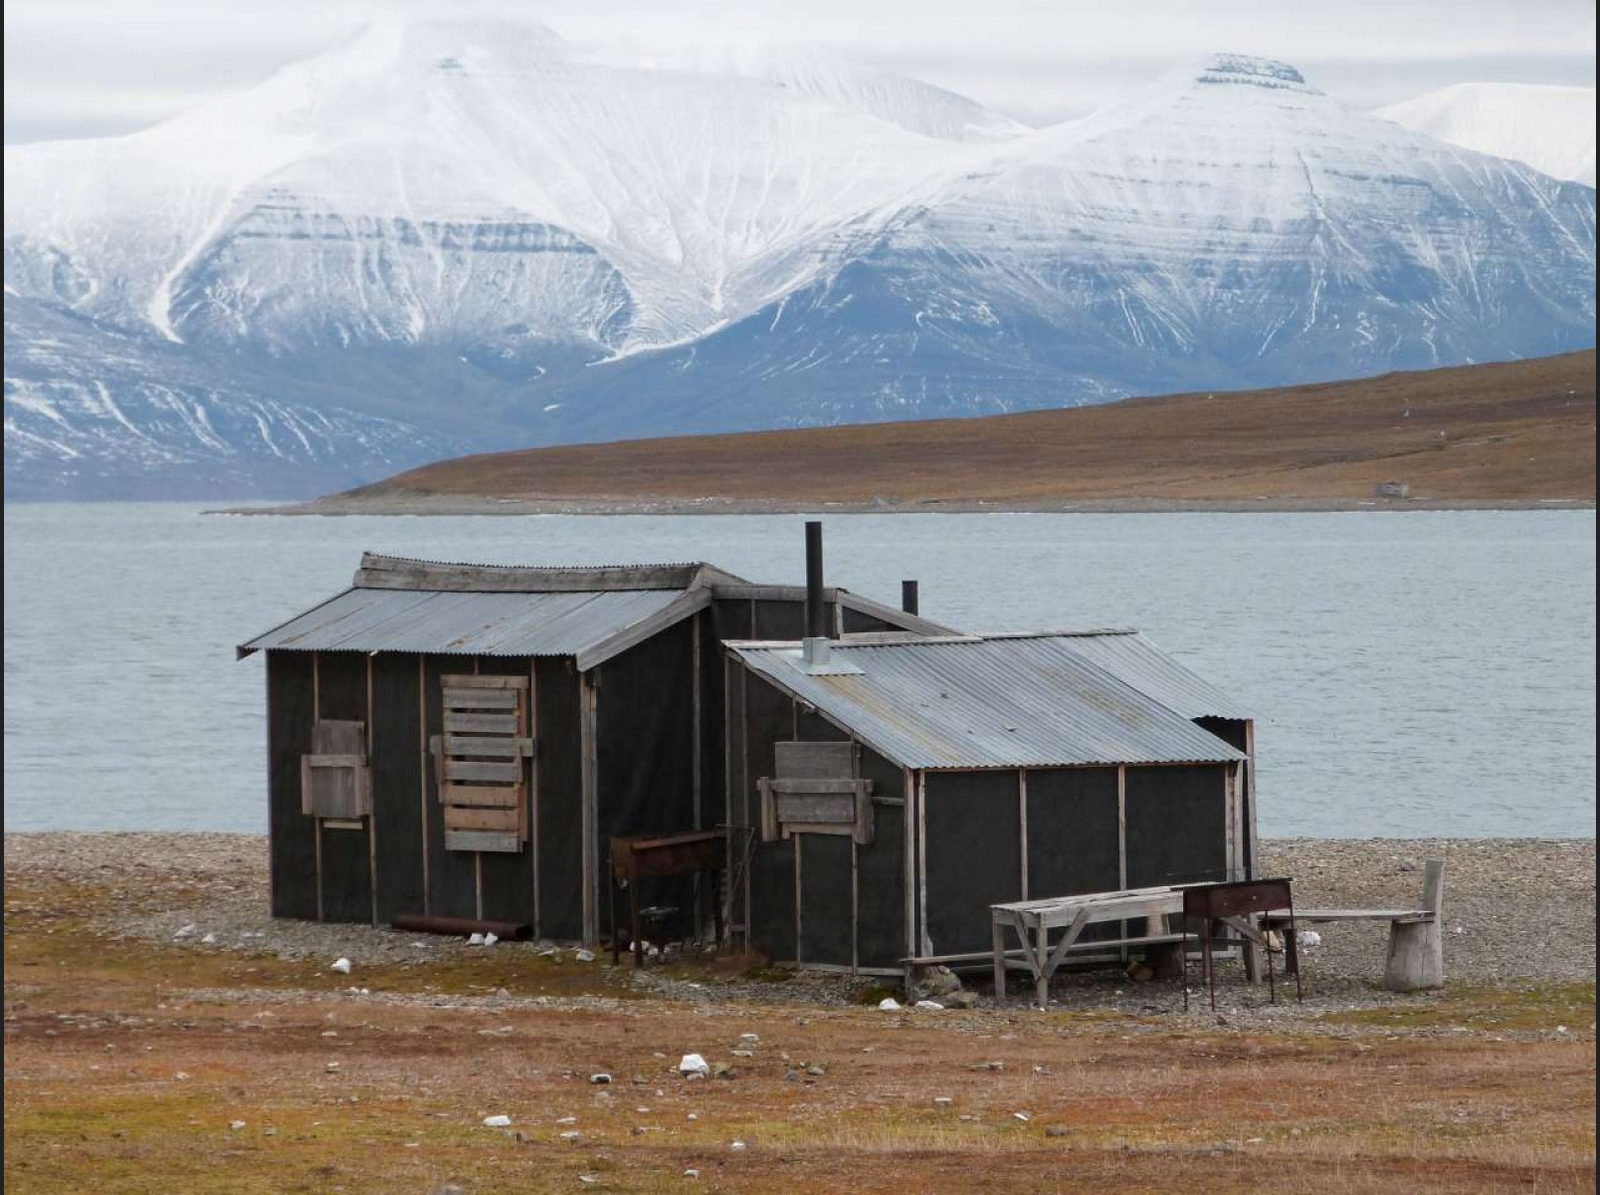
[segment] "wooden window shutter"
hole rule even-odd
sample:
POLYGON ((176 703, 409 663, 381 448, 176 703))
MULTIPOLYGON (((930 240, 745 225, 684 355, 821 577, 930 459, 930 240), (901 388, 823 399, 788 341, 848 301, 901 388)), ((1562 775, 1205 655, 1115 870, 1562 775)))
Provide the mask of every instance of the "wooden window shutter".
POLYGON ((372 814, 371 774, 366 754, 365 725, 362 721, 319 720, 312 725, 312 752, 301 757, 302 813, 321 819, 357 819, 372 814))
POLYGON ((871 794, 874 782, 856 777, 855 746, 849 742, 780 742, 775 744, 776 777, 757 780, 761 796, 761 834, 768 841, 798 832, 849 835, 859 844, 870 844, 875 838, 875 822, 871 794))
POLYGON ((470 675, 446 675, 442 678, 444 734, 431 740, 439 798, 444 810, 445 848, 466 851, 519 852, 530 839, 526 759, 533 754, 533 739, 529 734, 528 677, 470 675))

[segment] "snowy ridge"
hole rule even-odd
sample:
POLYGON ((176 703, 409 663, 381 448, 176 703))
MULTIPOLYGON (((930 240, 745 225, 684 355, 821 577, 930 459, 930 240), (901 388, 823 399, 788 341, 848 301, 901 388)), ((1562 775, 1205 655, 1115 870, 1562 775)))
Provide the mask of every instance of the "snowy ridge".
POLYGON ((1596 179, 1596 97, 1595 88, 1476 82, 1447 87, 1377 111, 1377 115, 1427 135, 1480 152, 1523 162, 1549 175, 1594 187, 1596 179))
POLYGON ((692 62, 574 50, 548 29, 514 21, 396 18, 252 88, 127 138, 6 148, 7 493, 78 486, 89 473, 51 474, 64 461, 114 461, 104 487, 184 474, 221 485, 218 461, 248 462, 249 484, 307 486, 455 451, 649 434, 984 413, 1198 387, 1225 389, 1562 351, 1594 344, 1594 191, 1344 108, 1287 64, 1236 54, 1211 55, 1163 77, 1126 102, 1073 123, 1031 131, 956 94, 811 50, 703 48, 692 62))

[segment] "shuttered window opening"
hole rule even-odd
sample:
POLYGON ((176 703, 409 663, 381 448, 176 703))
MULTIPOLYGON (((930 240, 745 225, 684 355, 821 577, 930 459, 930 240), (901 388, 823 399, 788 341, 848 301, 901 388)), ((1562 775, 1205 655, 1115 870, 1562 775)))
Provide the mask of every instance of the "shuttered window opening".
POLYGON ((446 675, 441 678, 444 734, 430 738, 439 799, 443 807, 446 849, 464 851, 521 852, 530 838, 527 780, 529 758, 533 752, 533 740, 529 733, 529 682, 527 677, 463 675, 446 675))
POLYGON ((859 777, 854 742, 777 742, 775 746, 775 777, 760 777, 762 836, 766 842, 800 833, 848 835, 858 844, 870 844, 875 836, 872 794, 873 782, 859 777))
POLYGON ((372 813, 371 775, 367 759, 364 721, 318 720, 312 726, 312 752, 301 756, 301 804, 303 813, 338 828, 337 823, 349 822, 359 829, 360 819, 372 813))

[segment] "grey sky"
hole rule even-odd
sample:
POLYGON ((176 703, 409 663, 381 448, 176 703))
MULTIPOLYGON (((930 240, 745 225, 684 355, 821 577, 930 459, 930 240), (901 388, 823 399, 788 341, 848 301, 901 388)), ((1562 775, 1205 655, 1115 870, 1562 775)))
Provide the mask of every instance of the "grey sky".
MULTIPOLYGON (((509 0, 502 7, 536 16, 576 45, 621 46, 640 57, 692 55, 703 41, 803 41, 831 45, 870 62, 947 87, 1034 124, 1082 115, 1196 53, 1231 50, 1280 58, 1298 65, 1312 82, 1354 107, 1375 107, 1445 85, 1474 80, 1594 85, 1596 20, 1593 0, 1258 0, 1011 0, 749 0, 723 4, 659 0, 509 0)), ((286 63, 315 53, 357 30, 380 5, 354 0, 8 0, 5 6, 5 138, 7 142, 114 134, 144 127, 206 98, 256 83, 286 63)))

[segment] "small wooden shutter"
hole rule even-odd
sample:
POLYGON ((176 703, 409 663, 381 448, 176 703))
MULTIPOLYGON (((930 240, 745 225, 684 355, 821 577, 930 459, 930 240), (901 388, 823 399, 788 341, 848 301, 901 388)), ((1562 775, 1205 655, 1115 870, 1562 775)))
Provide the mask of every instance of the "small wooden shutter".
POLYGON ((798 832, 850 835, 858 844, 870 844, 876 835, 871 797, 872 781, 856 778, 854 743, 846 742, 817 743, 781 742, 775 744, 776 777, 757 781, 762 797, 762 837, 768 841, 798 832))
POLYGON ((359 721, 316 720, 312 733, 312 752, 301 757, 302 813, 321 819, 355 819, 372 814, 370 769, 366 758, 365 725, 359 721))
POLYGON ((528 734, 528 677, 447 675, 442 678, 444 734, 431 739, 439 796, 444 809, 445 846, 449 850, 519 852, 530 838, 525 761, 532 754, 533 740, 528 734))

